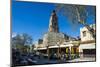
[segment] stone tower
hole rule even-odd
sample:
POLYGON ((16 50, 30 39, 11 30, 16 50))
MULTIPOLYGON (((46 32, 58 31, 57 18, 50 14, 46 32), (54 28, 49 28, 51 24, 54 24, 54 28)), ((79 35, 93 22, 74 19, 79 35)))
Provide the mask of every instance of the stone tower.
POLYGON ((50 18, 49 25, 49 32, 54 32, 58 33, 59 32, 58 21, 58 20, 55 10, 53 10, 53 11, 50 18))

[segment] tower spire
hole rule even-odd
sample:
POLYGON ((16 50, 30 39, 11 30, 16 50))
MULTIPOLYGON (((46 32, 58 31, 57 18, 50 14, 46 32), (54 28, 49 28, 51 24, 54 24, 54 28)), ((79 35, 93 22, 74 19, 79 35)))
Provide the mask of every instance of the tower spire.
POLYGON ((53 10, 51 14, 50 20, 49 23, 49 32, 59 32, 58 21, 58 20, 55 10, 53 10))

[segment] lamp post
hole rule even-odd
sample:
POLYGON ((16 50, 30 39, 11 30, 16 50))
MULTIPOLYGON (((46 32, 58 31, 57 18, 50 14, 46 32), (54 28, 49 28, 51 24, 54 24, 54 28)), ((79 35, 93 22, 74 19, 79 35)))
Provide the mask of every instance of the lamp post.
POLYGON ((46 48, 47 46, 47 51, 48 59, 48 61, 50 56, 49 55, 49 41, 47 45, 46 48))
POLYGON ((57 41, 58 48, 58 52, 57 50, 58 56, 58 62, 62 61, 61 60, 61 48, 60 47, 61 41, 60 39, 58 43, 57 41))
POLYGON ((57 52, 58 58, 58 62, 62 61, 61 60, 61 50, 60 46, 62 42, 63 38, 64 37, 60 34, 56 34, 58 35, 54 37, 56 37, 56 42, 58 47, 57 52))

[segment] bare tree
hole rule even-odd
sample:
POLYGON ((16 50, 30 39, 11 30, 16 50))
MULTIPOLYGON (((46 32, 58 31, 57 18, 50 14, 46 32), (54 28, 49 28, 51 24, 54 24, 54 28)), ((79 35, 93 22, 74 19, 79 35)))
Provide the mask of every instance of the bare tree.
POLYGON ((94 39, 95 37, 95 33, 94 29, 91 28, 87 22, 87 18, 90 16, 92 16, 94 19, 95 21, 95 14, 96 16, 95 12, 96 10, 95 6, 91 6, 87 5, 89 6, 85 5, 74 5, 70 4, 70 5, 61 4, 57 4, 56 7, 56 9, 55 9, 57 13, 59 13, 66 17, 66 19, 67 19, 74 24, 81 24, 85 26, 90 32, 92 35, 94 39))

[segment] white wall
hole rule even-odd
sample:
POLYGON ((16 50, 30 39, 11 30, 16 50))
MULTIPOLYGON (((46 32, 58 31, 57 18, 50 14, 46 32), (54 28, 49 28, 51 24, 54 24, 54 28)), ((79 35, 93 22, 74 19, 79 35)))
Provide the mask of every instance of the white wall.
POLYGON ((91 34, 86 27, 82 27, 84 28, 80 28, 80 33, 81 41, 94 40, 94 39, 91 34), (86 36, 84 37, 83 35, 83 31, 86 31, 86 36))

